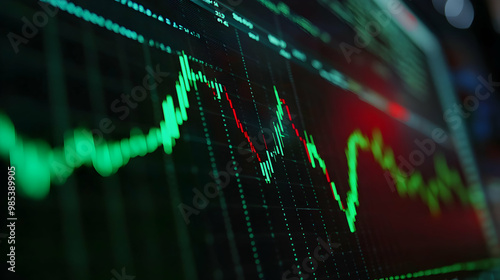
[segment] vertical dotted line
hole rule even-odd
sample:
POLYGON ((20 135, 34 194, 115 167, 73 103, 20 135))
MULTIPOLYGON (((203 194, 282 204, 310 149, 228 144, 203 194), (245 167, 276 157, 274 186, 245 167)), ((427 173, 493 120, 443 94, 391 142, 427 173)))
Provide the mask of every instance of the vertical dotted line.
MULTIPOLYGON (((247 224, 249 235, 251 242, 253 254, 257 267, 257 270, 259 274, 259 279, 264 277, 258 256, 257 249, 255 246, 254 234, 253 231, 248 213, 246 202, 241 183, 240 178, 236 177, 238 185, 240 196, 243 206, 245 217, 247 224)), ((241 56, 245 74, 248 84, 252 99, 252 102, 254 106, 258 121, 259 125, 259 129, 261 129, 262 125, 260 117, 255 100, 255 98, 250 80, 248 71, 246 67, 246 64, 238 31, 239 30, 235 29, 236 36, 241 56)))
POLYGON ((241 56, 244 69, 252 99, 253 104, 257 115, 257 117, 259 124, 259 129, 262 129, 262 125, 255 100, 255 96, 254 95, 252 86, 249 78, 249 74, 247 70, 246 64, 242 48, 241 42, 239 36, 238 30, 236 29, 235 28, 236 36, 237 40, 241 56))
MULTIPOLYGON (((257 185, 260 191, 262 198, 263 203, 262 205, 265 210, 266 217, 270 232, 271 239, 275 240, 274 228, 270 218, 270 215, 265 196, 264 192, 264 188, 262 185, 262 181, 260 180, 256 180, 258 181, 258 185, 257 185)), ((278 248, 279 247, 275 246, 275 250, 277 259, 281 270, 282 267, 282 263, 278 248)), ((232 65, 229 59, 228 58, 228 63, 229 69, 231 73, 235 73, 233 71, 232 65)), ((224 49, 227 57, 228 52, 225 44, 223 44, 224 49)), ((256 165, 254 165, 255 167, 255 171, 259 177, 258 169, 256 165)), ((269 101, 268 99, 268 95, 265 95, 267 101, 269 101)), ((236 82, 234 76, 233 77, 233 81, 236 82)), ((226 126, 225 122, 223 126, 226 126)), ((236 96, 239 98, 239 95, 236 96)), ((233 153, 231 150, 231 154, 233 153)))
MULTIPOLYGON (((314 198, 318 208, 320 217, 322 223, 323 229, 327 239, 326 241, 330 247, 330 251, 334 252, 326 224, 319 202, 315 187, 314 186, 310 172, 308 166, 307 168, 308 157, 303 149, 299 149, 302 156, 303 160, 306 164, 306 168, 305 168, 307 176, 309 180, 309 184, 312 188, 314 198)), ((298 100, 297 92, 292 72, 288 60, 286 63, 289 78, 296 100, 298 100)), ((334 262, 336 272, 339 279, 340 275, 336 262, 334 262)), ((326 274, 329 275, 328 266, 326 266, 325 269, 326 274)), ((323 191, 325 188, 323 184, 323 191)), ((316 269, 313 274, 315 275, 316 269)), ((303 178, 299 177, 301 181, 301 179, 303 178)), ((328 198, 331 196, 327 196, 328 198)), ((303 123, 304 126, 304 122, 303 123)))
MULTIPOLYGON (((221 204, 224 221, 226 227, 227 235, 231 250, 231 252, 235 265, 235 269, 238 279, 244 279, 243 269, 241 265, 240 260, 235 241, 234 234, 232 230, 230 218, 228 212, 227 205, 222 191, 221 189, 219 197, 221 204)), ((202 122, 203 127, 204 135, 206 139, 211 163, 211 167, 213 171, 214 177, 219 178, 218 173, 212 145, 208 131, 208 127, 201 103, 200 95, 198 91, 195 92, 200 113, 200 117, 202 122)), ((220 185, 220 179, 217 179, 217 184, 220 185)))
MULTIPOLYGON (((295 209, 296 214, 302 231, 303 231, 303 227, 301 221, 300 222, 300 217, 297 210, 297 206, 295 197, 293 193, 293 189, 290 181, 287 169, 285 164, 284 157, 281 157, 281 163, 284 170, 287 182, 288 187, 289 185, 290 192, 295 209)), ((296 250, 294 247, 293 240, 291 233, 289 232, 290 241, 292 242, 292 249, 295 260, 295 261, 299 261, 297 257, 296 250)), ((286 222, 286 216, 284 211, 285 220, 286 222)), ((288 221, 286 224, 288 230, 288 221)), ((278 183, 274 185, 278 186, 278 183)), ((306 242, 306 246, 307 248, 307 244, 306 242)))
MULTIPOLYGON (((357 233, 356 231, 355 236, 357 244, 360 254, 363 264, 365 268, 366 275, 370 280, 368 269, 366 265, 365 257, 364 256, 360 243, 359 238, 357 233)), ((355 261, 354 263, 356 263, 355 261)))
MULTIPOLYGON (((289 238, 291 243, 292 251, 294 256, 294 260, 297 262, 298 260, 294 243, 293 238, 291 234, 289 225, 287 221, 286 214, 286 213, 281 196, 278 185, 277 180, 273 180, 278 194, 280 205, 283 211, 283 215, 289 238)), ((282 166, 283 166, 287 180, 288 185, 290 186, 290 190, 291 190, 291 186, 285 166, 283 157, 281 157, 282 166)), ((274 78, 273 72, 271 67, 268 63, 268 67, 271 77, 273 85, 274 84, 276 84, 274 78)), ((293 192, 291 192, 292 198, 296 208, 295 199, 293 195, 293 192)), ((281 265, 281 259, 280 261, 280 267, 281 265)), ((299 220, 300 222, 300 217, 299 220)))
MULTIPOLYGON (((264 277, 261 264, 257 250, 254 233, 250 219, 249 213, 247 208, 248 208, 243 190, 243 185, 242 187, 241 181, 239 177, 239 173, 236 173, 235 175, 242 204, 242 207, 244 211, 245 218, 248 234, 251 241, 250 243, 252 250, 254 259, 258 274, 261 279, 264 277)), ((223 124, 227 139, 227 142, 230 150, 231 158, 234 165, 236 162, 234 154, 234 148, 231 142, 230 136, 227 127, 226 120, 226 116, 224 112, 221 99, 218 99, 219 106, 222 117, 223 124)), ((237 170, 237 167, 234 168, 237 170)))

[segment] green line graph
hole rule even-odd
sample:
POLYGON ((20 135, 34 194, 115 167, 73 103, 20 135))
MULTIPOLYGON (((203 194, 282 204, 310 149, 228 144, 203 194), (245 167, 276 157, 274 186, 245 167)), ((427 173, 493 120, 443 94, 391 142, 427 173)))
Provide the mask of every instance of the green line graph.
MULTIPOLYGON (((323 174, 332 191, 332 196, 337 203, 331 206, 345 214, 347 223, 351 232, 356 232, 356 219, 360 203, 359 194, 371 186, 367 185, 358 186, 358 178, 362 173, 357 169, 361 153, 371 156, 383 172, 388 172, 393 179, 398 195, 402 198, 417 199, 425 204, 433 214, 439 214, 442 204, 452 203, 456 200, 465 205, 474 203, 468 189, 464 185, 458 171, 449 167, 444 157, 438 155, 434 157, 435 176, 425 180, 419 170, 407 176, 398 166, 392 148, 384 143, 381 132, 376 129, 369 135, 363 134, 359 129, 354 129, 347 139, 345 147, 345 157, 348 170, 347 175, 348 185, 344 188, 330 179, 331 175, 340 171, 327 168, 327 161, 323 158, 321 146, 316 144, 312 135, 303 128, 299 130, 292 121, 290 110, 285 100, 281 98, 276 87, 272 89, 276 102, 273 112, 278 119, 272 124, 274 144, 267 142, 264 152, 256 150, 244 125, 241 121, 225 86, 202 73, 191 68, 186 55, 182 54, 178 57, 180 70, 171 94, 167 94, 161 104, 164 119, 146 131, 135 128, 131 129, 130 136, 119 140, 97 140, 88 128, 77 128, 65 133, 63 145, 59 147, 51 147, 47 141, 22 137, 8 116, 0 112, 0 158, 9 159, 16 169, 19 190, 30 199, 43 199, 48 195, 52 184, 60 184, 70 177, 76 169, 84 167, 95 170, 100 176, 110 176, 118 172, 120 168, 128 164, 133 158, 145 156, 162 148, 166 154, 173 154, 177 142, 181 140, 181 126, 189 120, 190 102, 193 98, 193 93, 204 87, 211 88, 214 100, 225 101, 232 111, 236 126, 248 143, 258 162, 263 182, 270 184, 275 180, 275 174, 280 170, 279 159, 287 153, 285 137, 296 138, 303 146, 312 169, 316 169, 323 174), (288 117, 290 122, 283 122, 288 117)), ((72 14, 130 39, 159 49, 168 53, 172 53, 169 47, 152 40, 146 40, 143 36, 78 7, 72 4, 60 7, 72 14)), ((409 273, 384 277, 378 280, 406 279, 451 273, 459 271, 470 271, 483 270, 500 266, 500 259, 488 259, 461 263, 409 273)), ((49 0, 52 5, 61 5, 67 1, 49 0)))
POLYGON ((417 171, 408 176, 398 168, 392 149, 384 145, 380 132, 375 130, 371 139, 356 129, 348 138, 345 152, 348 166, 349 189, 344 200, 334 182, 330 180, 330 175, 325 162, 322 158, 312 136, 305 129, 302 137, 292 120, 289 108, 285 100, 280 98, 277 88, 273 88, 277 104, 275 113, 277 118, 273 125, 275 144, 271 150, 266 149, 264 153, 257 152, 248 133, 239 119, 225 86, 213 79, 207 78, 201 71, 195 72, 190 66, 186 55, 182 53, 179 57, 180 70, 175 84, 176 98, 168 94, 162 102, 162 108, 164 120, 160 121, 159 126, 150 128, 146 134, 136 128, 131 130, 130 137, 117 141, 104 141, 97 143, 89 129, 78 128, 65 135, 63 147, 51 148, 46 141, 25 139, 16 133, 14 126, 7 116, 0 114, 0 136, 3 140, 0 144, 0 155, 4 158, 10 157, 11 163, 16 167, 21 190, 29 197, 35 199, 42 199, 49 193, 51 182, 64 182, 76 169, 84 165, 93 168, 102 176, 109 176, 115 173, 133 158, 146 155, 155 151, 161 146, 166 154, 172 154, 176 143, 180 138, 180 127, 188 120, 189 98, 191 93, 198 90, 201 85, 212 89, 214 100, 226 99, 232 111, 237 126, 249 144, 259 163, 265 183, 272 183, 277 157, 284 156, 285 148, 283 138, 287 137, 283 120, 288 115, 294 133, 303 145, 312 168, 320 167, 326 180, 331 187, 333 196, 338 203, 338 209, 344 212, 351 232, 356 231, 355 224, 359 202, 357 165, 359 152, 370 152, 383 171, 389 171, 395 182, 399 196, 419 197, 429 208, 432 213, 440 213, 440 202, 451 202, 455 194, 463 204, 469 203, 469 194, 463 184, 458 171, 449 169, 444 158, 437 156, 435 160, 436 176, 425 183, 421 173, 417 171))

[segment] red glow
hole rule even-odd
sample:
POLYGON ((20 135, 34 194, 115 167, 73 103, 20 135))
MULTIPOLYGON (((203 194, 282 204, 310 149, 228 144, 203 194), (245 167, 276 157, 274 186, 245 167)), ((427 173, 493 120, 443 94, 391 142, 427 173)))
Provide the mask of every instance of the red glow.
POLYGON ((395 118, 405 121, 407 121, 409 118, 409 114, 406 108, 405 108, 398 104, 393 102, 389 102, 388 109, 388 113, 395 118))

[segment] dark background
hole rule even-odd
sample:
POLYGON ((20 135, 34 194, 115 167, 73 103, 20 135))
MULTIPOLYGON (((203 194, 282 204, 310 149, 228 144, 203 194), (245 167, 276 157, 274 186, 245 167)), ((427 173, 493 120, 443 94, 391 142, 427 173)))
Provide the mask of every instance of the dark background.
MULTIPOLYGON (((319 237, 341 245, 327 261, 319 264, 315 279, 373 279, 488 258, 488 249, 480 228, 480 222, 471 208, 454 202, 444 207, 440 217, 430 215, 428 207, 417 198, 413 199, 400 195, 388 186, 382 170, 369 153, 359 155, 360 204, 355 234, 349 231, 344 214, 339 210, 321 171, 310 166, 302 145, 295 137, 289 123, 286 127, 285 156, 277 165, 273 184, 265 184, 255 161, 247 160, 251 154, 237 146, 245 142, 226 103, 215 102, 211 90, 200 88, 199 101, 192 95, 189 122, 182 127, 182 136, 169 157, 160 149, 146 156, 133 159, 112 176, 103 178, 90 167, 78 168, 64 184, 52 184, 49 196, 39 201, 17 194, 16 263, 17 279, 111 279, 124 268, 137 279, 190 279, 194 274, 199 279, 237 279, 239 268, 247 279, 280 279, 283 273, 312 253, 319 237), (208 174, 214 169, 223 170, 230 159, 239 162, 243 171, 239 179, 232 177, 222 196, 211 199, 209 206, 185 225, 177 207, 178 203, 192 204, 193 188, 200 189, 213 180, 208 174), (206 128, 214 153, 208 151, 206 128)), ((1 13, 0 111, 9 116, 20 134, 31 139, 43 139, 53 147, 61 146, 64 133, 76 127, 95 128, 103 117, 111 118, 117 129, 105 139, 118 140, 130 136, 131 128, 150 129, 160 122, 155 113, 158 103, 148 98, 123 121, 108 107, 114 100, 142 82, 148 58, 170 74, 158 87, 160 101, 171 93, 180 69, 176 51, 183 51, 220 69, 191 62, 191 67, 226 85, 239 117, 250 135, 258 135, 261 128, 268 127, 276 106, 273 85, 289 105, 296 127, 312 134, 344 201, 348 186, 345 146, 349 136, 356 128, 369 137, 376 128, 381 131, 386 144, 398 155, 407 155, 415 149, 413 141, 426 136, 361 100, 353 94, 329 83, 301 65, 287 60, 250 39, 244 32, 219 24, 208 11, 189 1, 145 1, 141 3, 200 34, 200 38, 164 25, 114 1, 73 1, 78 4, 171 47, 172 54, 140 44, 61 11, 15 55, 6 36, 9 32, 20 32, 24 15, 29 18, 41 8, 32 1, 6 1, 1 13), (56 78, 65 83, 66 106, 51 98, 48 68, 55 63, 50 51, 54 44, 60 47, 64 75, 56 78), (96 86, 96 68, 101 84, 96 86)), ((400 93, 405 86, 394 67, 366 49, 351 64, 346 62, 337 45, 342 41, 353 43, 354 29, 316 2, 286 1, 292 12, 305 18, 332 36, 330 43, 321 42, 283 16, 272 12, 257 2, 246 0, 233 8, 273 34, 281 36, 289 43, 309 50, 338 70, 441 125, 445 125, 433 88, 428 100, 418 103, 400 93), (371 65, 378 65, 390 74, 388 78, 373 69, 371 65)), ((492 14, 486 1, 474 1, 475 19, 470 29, 454 29, 429 1, 405 1, 438 37, 445 51, 459 101, 473 94, 479 75, 500 81, 499 35, 493 26, 492 14)), ((495 93, 465 120, 494 218, 500 217, 500 101, 495 93)), ((478 279, 481 272, 458 272, 427 279, 478 279)), ((451 167, 461 170, 453 147, 438 147, 438 153, 445 155, 451 167)), ((419 169, 427 180, 436 174, 431 157, 419 169)), ((6 249, 3 238, 0 251, 5 257, 6 249)), ((2 166, 9 166, 8 159, 2 157, 2 166)), ((338 1, 344 6, 350 1, 338 1)))

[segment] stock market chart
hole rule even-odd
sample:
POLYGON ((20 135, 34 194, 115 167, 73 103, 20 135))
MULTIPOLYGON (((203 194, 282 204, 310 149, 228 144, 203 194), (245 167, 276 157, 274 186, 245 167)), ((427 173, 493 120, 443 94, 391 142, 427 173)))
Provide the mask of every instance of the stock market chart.
POLYGON ((476 279, 497 279, 489 272, 500 265, 497 240, 471 152, 463 126, 451 116, 443 115, 445 104, 455 103, 446 73, 446 65, 437 39, 405 4, 397 0, 360 1, 189 0, 145 1, 115 0, 91 1, 46 0, 37 2, 7 0, 2 4, 2 46, 0 122, 0 157, 4 166, 9 167, 10 206, 6 223, 15 222, 15 246, 1 246, 7 257, 5 274, 13 279, 476 279))

